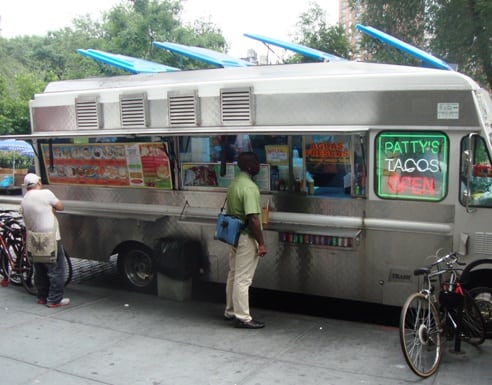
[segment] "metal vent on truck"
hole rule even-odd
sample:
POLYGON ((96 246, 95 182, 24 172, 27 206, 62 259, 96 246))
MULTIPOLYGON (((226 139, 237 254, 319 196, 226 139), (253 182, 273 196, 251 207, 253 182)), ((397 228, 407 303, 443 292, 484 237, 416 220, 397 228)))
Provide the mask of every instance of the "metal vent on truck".
POLYGON ((196 92, 192 94, 168 94, 169 126, 195 126, 199 125, 198 116, 198 102, 196 92))
POLYGON ((120 95, 120 110, 121 124, 122 128, 133 127, 147 127, 148 124, 147 119, 147 114, 146 107, 147 103, 146 94, 135 94, 131 95, 120 95))
POLYGON ((77 128, 82 129, 98 129, 102 127, 102 110, 97 97, 78 97, 75 101, 75 106, 76 120, 77 128))
POLYGON ((471 252, 479 254, 492 255, 492 233, 482 232, 477 232, 472 243, 472 248, 471 252))
POLYGON ((230 89, 228 90, 222 89, 220 94, 221 116, 221 120, 223 125, 240 124, 253 124, 253 97, 251 88, 247 88, 243 89, 230 89))

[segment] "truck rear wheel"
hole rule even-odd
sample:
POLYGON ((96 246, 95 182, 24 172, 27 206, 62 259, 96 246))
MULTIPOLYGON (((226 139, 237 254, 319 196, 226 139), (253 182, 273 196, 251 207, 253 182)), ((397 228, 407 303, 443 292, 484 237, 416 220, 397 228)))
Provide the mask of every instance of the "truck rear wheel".
POLYGON ((149 293, 155 293, 156 289, 156 284, 157 278, 154 259, 152 254, 152 250, 144 245, 132 245, 119 253, 118 258, 118 268, 121 276, 126 287, 135 291, 149 293))

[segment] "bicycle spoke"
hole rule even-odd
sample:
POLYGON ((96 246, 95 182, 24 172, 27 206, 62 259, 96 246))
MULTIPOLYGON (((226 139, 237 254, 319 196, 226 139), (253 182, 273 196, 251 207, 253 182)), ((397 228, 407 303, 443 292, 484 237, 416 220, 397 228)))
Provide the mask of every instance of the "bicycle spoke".
POLYGON ((422 377, 427 377, 433 374, 437 370, 441 356, 441 342, 438 324, 437 312, 434 307, 424 295, 420 294, 415 294, 409 298, 402 309, 400 325, 400 340, 403 353, 407 362, 412 370, 418 375, 422 377))
POLYGON ((485 339, 486 331, 485 323, 482 317, 480 310, 472 297, 468 293, 464 293, 464 301, 461 325, 462 339, 472 344, 477 345, 483 343, 485 339))

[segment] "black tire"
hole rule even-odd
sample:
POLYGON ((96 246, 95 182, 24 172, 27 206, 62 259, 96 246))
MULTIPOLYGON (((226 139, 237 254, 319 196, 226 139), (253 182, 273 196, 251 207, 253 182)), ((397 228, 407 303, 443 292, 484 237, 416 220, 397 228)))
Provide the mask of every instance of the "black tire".
POLYGON ((469 290, 470 295, 474 298, 475 302, 480 310, 483 319, 485 323, 486 331, 486 336, 492 336, 492 288, 488 287, 477 287, 469 290))
POLYGON ((479 345, 484 342, 486 333, 486 327, 480 309, 471 295, 465 289, 464 294, 464 302, 461 326, 462 340, 474 345, 479 345))
POLYGON ((37 291, 36 287, 34 283, 34 265, 29 260, 25 254, 21 259, 20 267, 21 275, 20 273, 21 281, 22 285, 27 292, 32 295, 36 295, 37 291))
POLYGON ((65 286, 67 286, 71 281, 73 277, 73 265, 70 257, 64 248, 65 262, 65 286))
POLYGON ((0 248, 0 279, 8 278, 7 277, 7 276, 4 272, 3 263, 4 265, 3 260, 4 256, 3 255, 3 250, 0 245, 0 248))
POLYGON ((146 293, 155 293, 156 289, 157 276, 156 271, 155 260, 153 256, 152 250, 144 245, 139 244, 135 244, 122 251, 118 255, 118 269, 121 276, 126 287, 131 290, 146 293))
POLYGON ((8 278, 7 274, 4 271, 4 266, 3 268, 4 263, 3 258, 4 260, 4 254, 3 249, 0 245, 0 278, 8 278))
MULTIPOLYGON (((1 257, 0 258, 1 268, 3 272, 4 277, 8 279, 10 284, 11 283, 14 285, 19 286, 22 284, 20 275, 17 270, 17 269, 12 267, 10 263, 9 259, 4 250, 2 249, 1 257)), ((14 264, 18 264, 17 263, 18 258, 13 247, 8 245, 10 254, 11 254, 14 260, 14 264)))
POLYGON ((402 308, 400 320, 400 342, 403 354, 407 363, 412 371, 419 376, 425 378, 434 374, 438 370, 442 355, 442 350, 439 313, 433 304, 422 293, 415 293, 408 298, 402 308))

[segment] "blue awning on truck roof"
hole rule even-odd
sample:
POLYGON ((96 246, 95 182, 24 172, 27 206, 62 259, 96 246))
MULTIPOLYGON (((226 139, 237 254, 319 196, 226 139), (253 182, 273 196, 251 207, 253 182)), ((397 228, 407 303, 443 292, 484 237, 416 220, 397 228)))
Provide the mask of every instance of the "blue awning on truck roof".
POLYGON ((240 59, 235 58, 225 54, 212 50, 200 47, 190 46, 168 42, 158 42, 154 41, 153 45, 159 48, 168 50, 168 51, 182 55, 210 64, 222 67, 245 67, 254 65, 253 63, 240 59))
POLYGON ((343 61, 347 59, 331 54, 315 49, 302 45, 295 43, 287 42, 273 38, 257 34, 244 33, 244 36, 260 41, 267 44, 271 44, 279 47, 293 51, 304 56, 311 57, 323 61, 343 61))
POLYGON ((356 24, 356 28, 369 36, 378 40, 414 57, 435 68, 447 70, 454 70, 451 66, 442 60, 416 47, 390 35, 375 28, 370 26, 365 26, 360 24, 356 24))
POLYGON ((118 68, 134 74, 141 73, 150 73, 169 72, 180 71, 180 69, 146 60, 123 55, 110 53, 103 51, 92 49, 77 49, 77 52, 82 55, 92 59, 118 68))

